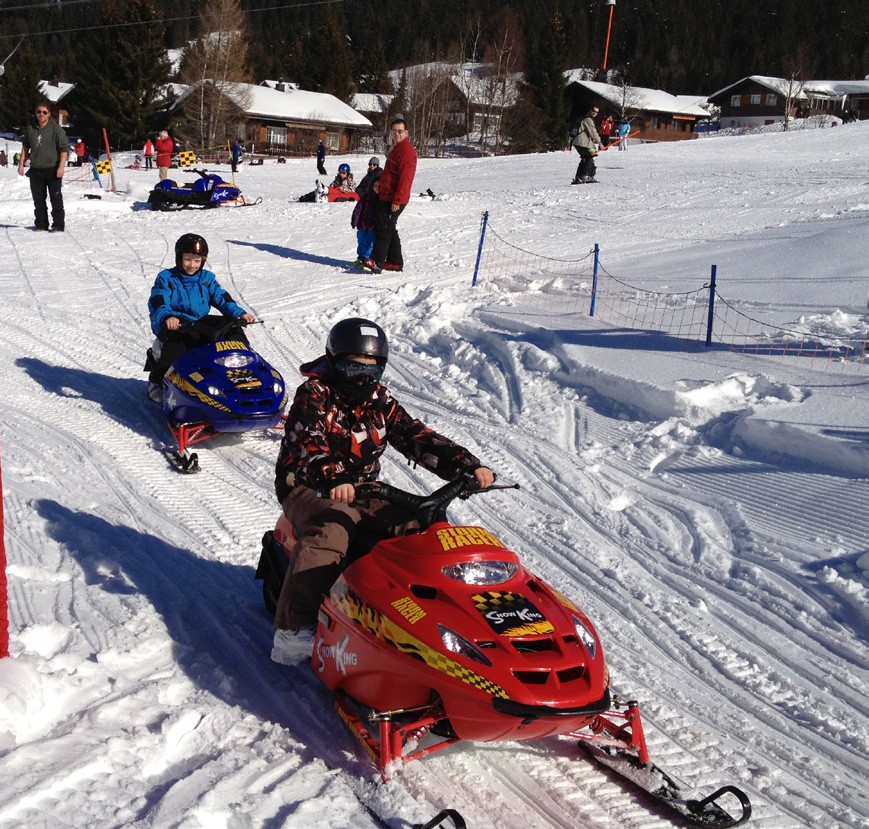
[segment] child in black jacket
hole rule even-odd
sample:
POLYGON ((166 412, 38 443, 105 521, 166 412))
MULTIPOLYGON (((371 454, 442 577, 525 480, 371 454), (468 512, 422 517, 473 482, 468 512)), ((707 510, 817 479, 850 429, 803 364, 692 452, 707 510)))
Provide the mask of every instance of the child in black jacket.
POLYGON ((354 209, 351 219, 351 226, 357 230, 357 260, 353 263, 355 267, 361 267, 363 261, 371 257, 375 240, 375 220, 379 196, 379 174, 371 182, 370 188, 360 199, 354 209))

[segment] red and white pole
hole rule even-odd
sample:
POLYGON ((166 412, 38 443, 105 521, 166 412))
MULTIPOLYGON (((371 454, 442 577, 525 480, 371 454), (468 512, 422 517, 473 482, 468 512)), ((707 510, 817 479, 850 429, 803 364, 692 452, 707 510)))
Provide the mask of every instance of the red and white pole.
POLYGON ((605 72, 607 65, 610 37, 614 9, 616 4, 616 0, 607 0, 607 4, 610 8, 607 31, 605 49, 602 68, 605 72))
POLYGON ((6 572, 5 537, 5 531, 3 519, 2 486, 2 473, 0 473, 0 658, 9 656, 8 643, 8 601, 6 572))

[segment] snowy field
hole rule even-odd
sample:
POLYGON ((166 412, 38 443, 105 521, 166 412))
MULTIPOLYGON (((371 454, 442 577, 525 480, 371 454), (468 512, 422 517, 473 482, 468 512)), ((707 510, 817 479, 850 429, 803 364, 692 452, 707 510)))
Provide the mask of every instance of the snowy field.
MULTIPOLYGON (((849 337, 869 334, 869 122, 842 127, 640 146, 601 155, 597 185, 570 187, 578 156, 566 153, 420 163, 413 192, 433 189, 439 199, 413 199, 400 220, 407 272, 382 276, 354 273, 350 205, 297 203, 316 178, 314 159, 242 167, 236 180, 258 207, 164 214, 146 209, 153 172, 118 170, 120 193, 89 200, 82 185, 66 183, 67 233, 34 234, 28 185, 12 167, 0 170, 0 361, 0 430, 12 656, 0 661, 0 827, 317 828, 376 827, 354 793, 378 799, 394 829, 408 829, 445 806, 457 807, 474 829, 649 829, 674 825, 668 814, 586 759, 565 739, 536 744, 463 745, 409 766, 376 793, 375 775, 308 668, 289 669, 270 662, 271 627, 253 574, 263 533, 278 516, 272 485, 278 434, 218 438, 199 449, 201 473, 188 477, 171 470, 160 450, 170 438, 157 408, 145 400, 144 352, 151 339, 145 305, 155 274, 172 263, 174 240, 185 231, 201 232, 211 245, 210 266, 238 300, 266 323, 251 330, 252 344, 295 385, 298 364, 319 354, 330 324, 346 315, 370 316, 385 327, 393 343, 386 380, 409 410, 466 445, 522 490, 477 498, 454 508, 453 520, 486 526, 521 554, 531 569, 582 605, 601 633, 616 691, 641 701, 654 760, 705 790, 735 782, 752 797, 755 828, 868 826, 869 366, 848 370, 735 354, 607 326, 605 319, 533 313, 520 281, 470 286, 483 210, 498 234, 525 251, 577 260, 599 242, 606 268, 630 284, 674 293, 700 287, 717 264, 720 292, 745 314, 784 327, 807 324, 849 337)), ((412 489, 430 489, 436 480, 391 455, 384 478, 412 489)), ((330 173, 345 159, 361 174, 368 156, 326 159, 330 173)))

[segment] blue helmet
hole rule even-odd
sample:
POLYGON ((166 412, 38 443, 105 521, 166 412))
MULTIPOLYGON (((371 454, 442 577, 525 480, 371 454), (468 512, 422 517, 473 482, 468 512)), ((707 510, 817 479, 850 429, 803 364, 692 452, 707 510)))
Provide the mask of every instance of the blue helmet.
POLYGON ((339 165, 338 170, 339 173, 350 173, 350 165, 346 163, 343 163, 339 165))

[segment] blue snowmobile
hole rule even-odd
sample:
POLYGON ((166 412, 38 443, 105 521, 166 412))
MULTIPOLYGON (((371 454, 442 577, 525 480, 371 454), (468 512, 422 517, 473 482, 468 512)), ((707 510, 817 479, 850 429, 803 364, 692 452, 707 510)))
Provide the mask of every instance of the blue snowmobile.
MULTIPOLYGON (((192 473, 199 471, 198 456, 190 447, 217 434, 267 430, 281 426, 288 397, 285 383, 280 373, 235 333, 243 323, 232 319, 213 333, 213 342, 193 348, 177 359, 163 379, 163 411, 177 446, 176 450, 166 451, 170 460, 181 472, 192 473)), ((153 348, 148 349, 145 369, 150 370, 156 358, 153 348)))
POLYGON ((200 177, 196 181, 179 185, 173 180, 161 180, 150 193, 148 199, 152 210, 168 211, 194 207, 211 208, 226 206, 247 206, 260 203, 261 198, 253 202, 246 200, 238 187, 225 181, 219 175, 207 172, 207 170, 193 169, 200 177))

